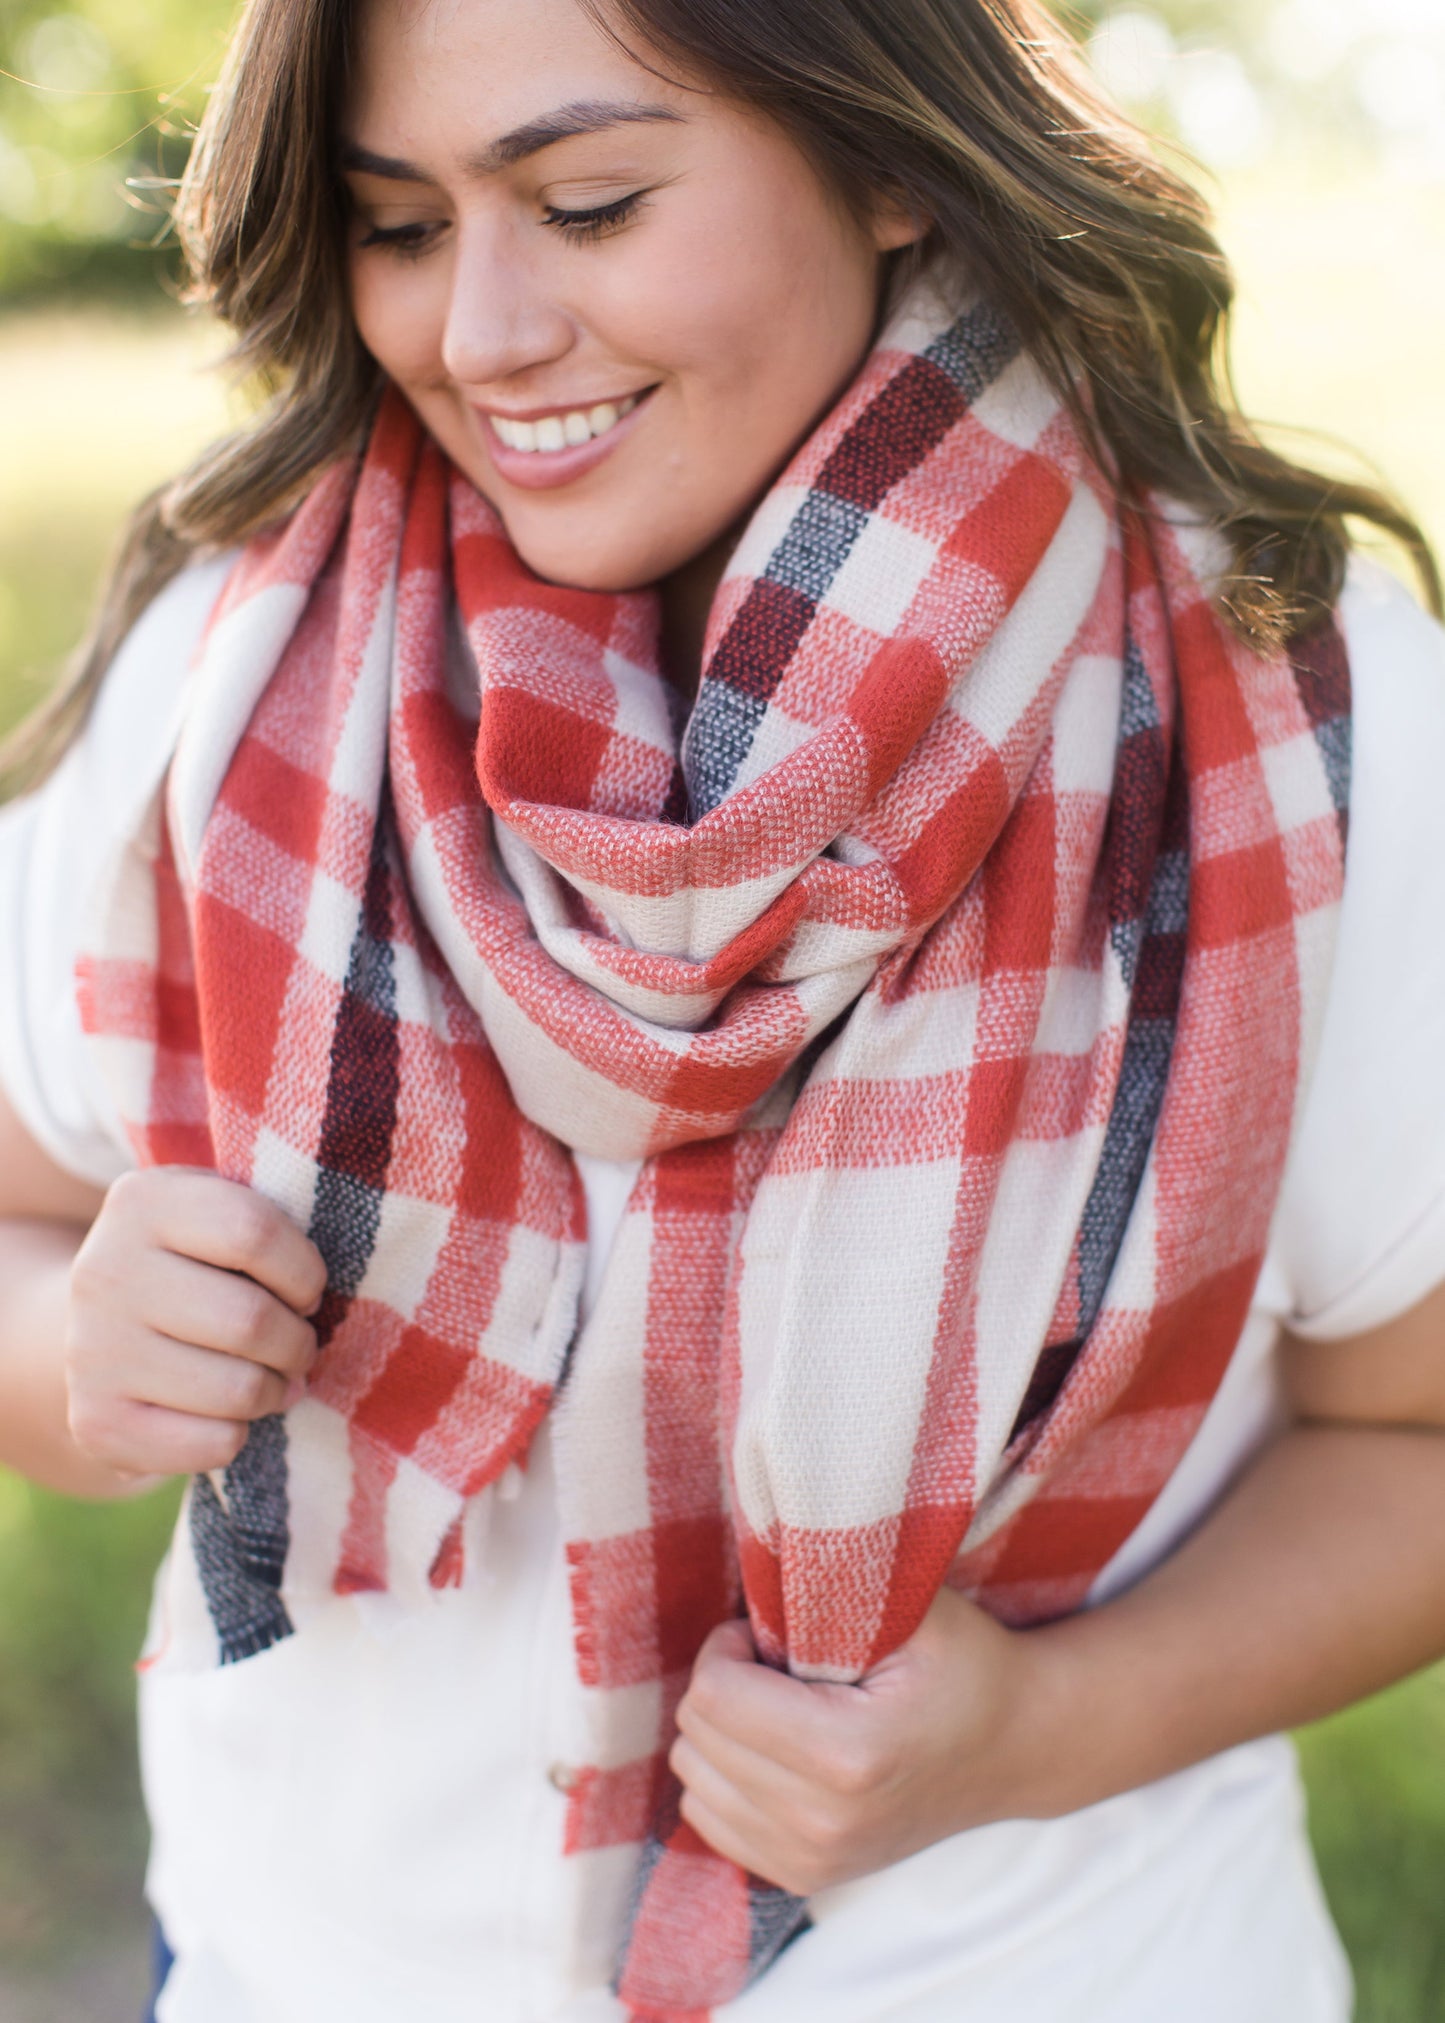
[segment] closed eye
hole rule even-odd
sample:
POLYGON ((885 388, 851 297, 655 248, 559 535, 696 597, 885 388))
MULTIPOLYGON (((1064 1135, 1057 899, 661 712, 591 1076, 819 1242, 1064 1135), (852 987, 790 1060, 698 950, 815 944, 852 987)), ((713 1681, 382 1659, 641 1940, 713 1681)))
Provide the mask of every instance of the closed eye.
POLYGON ((357 243, 361 249, 386 248, 405 258, 415 259, 430 249, 440 232, 445 229, 441 223, 418 221, 391 227, 373 226, 357 243))
POLYGON ((567 210, 554 205, 544 206, 544 222, 569 237, 581 241, 597 239, 631 221, 641 208, 648 191, 636 191, 606 204, 583 209, 567 210))
MULTIPOLYGON (((630 222, 639 212, 649 192, 635 191, 605 204, 570 210, 551 204, 543 206, 543 223, 572 240, 585 243, 600 238, 630 222)), ((443 221, 411 221, 394 226, 373 225, 357 243, 361 249, 382 248, 408 259, 417 259, 430 250, 447 228, 443 221)))

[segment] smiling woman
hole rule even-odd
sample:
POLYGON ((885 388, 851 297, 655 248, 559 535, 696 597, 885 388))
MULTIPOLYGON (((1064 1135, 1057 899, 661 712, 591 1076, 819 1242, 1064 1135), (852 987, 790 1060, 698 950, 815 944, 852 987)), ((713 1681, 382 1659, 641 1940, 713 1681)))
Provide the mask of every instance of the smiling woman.
POLYGON ((1344 1703, 1445 1650, 1436 1538, 1445 1516, 1445 1156, 1435 1124, 1445 977, 1445 639, 1403 591, 1351 558, 1346 515, 1373 519, 1434 565, 1405 512, 1270 454, 1222 395, 1213 357, 1230 286, 1198 201, 1100 101, 1029 0, 251 1, 195 150, 179 211, 197 281, 272 390, 261 419, 143 506, 77 683, 15 754, 42 783, 0 825, 0 1457, 62 1487, 112 1497, 169 1473, 192 1477, 157 1595, 140 1696, 165 2023, 532 2021, 773 2023, 1344 2023, 1348 1980, 1311 1869, 1284 1727, 1344 1703))
POLYGON ((664 584, 668 635, 695 661, 726 541, 800 439, 851 379, 876 322, 883 255, 921 237, 925 222, 885 203, 857 218, 779 128, 717 92, 643 73, 626 48, 567 0, 544 0, 522 20, 504 3, 446 11, 372 8, 364 14, 341 154, 355 219, 351 250, 351 296, 361 339, 452 459, 495 505, 521 557, 541 575, 598 590, 664 584), (480 133, 473 79, 485 64, 493 132, 480 133), (541 76, 560 101, 537 111, 541 76), (711 549, 713 568, 677 573, 711 549), (540 50, 570 53, 539 70, 540 50))

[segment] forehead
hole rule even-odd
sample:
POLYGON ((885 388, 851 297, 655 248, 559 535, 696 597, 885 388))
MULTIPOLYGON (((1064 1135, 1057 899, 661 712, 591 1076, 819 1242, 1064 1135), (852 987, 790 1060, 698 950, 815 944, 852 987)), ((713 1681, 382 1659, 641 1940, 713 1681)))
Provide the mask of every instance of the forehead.
POLYGON ((428 137, 434 146, 453 136, 468 146, 522 125, 557 106, 596 100, 661 102, 682 111, 695 94, 633 57, 581 0, 362 0, 355 62, 348 88, 346 111, 348 127, 403 126, 413 140, 428 137))

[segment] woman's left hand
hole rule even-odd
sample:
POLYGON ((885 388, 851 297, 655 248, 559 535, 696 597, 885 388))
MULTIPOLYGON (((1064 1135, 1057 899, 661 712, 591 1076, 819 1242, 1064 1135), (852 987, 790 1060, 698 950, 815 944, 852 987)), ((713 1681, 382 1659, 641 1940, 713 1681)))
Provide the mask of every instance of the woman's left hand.
POLYGON ((1445 1592, 1438 1541, 1445 1532, 1445 1285, 1403 1315, 1349 1341, 1286 1343, 1279 1365, 1297 1423, 1261 1451, 1190 1537, 1134 1586, 1099 1606, 1035 1629, 1010 1631, 954 1592, 941 1591, 913 1639, 852 1686, 804 1683, 758 1663, 746 1623, 723 1624, 704 1644, 681 1706, 672 1763, 684 1786, 683 1816, 708 1843, 749 1870, 802 1896, 871 1873, 958 1831, 1004 1818, 1051 1818, 1135 1788, 1251 1738, 1312 1721, 1438 1658, 1445 1649, 1445 1592))
POLYGON ((746 1622, 724 1623, 704 1643, 677 1716, 680 1733, 669 1759, 684 1788, 682 1816, 713 1848, 755 1874, 801 1896, 873 1872, 968 1826, 1037 1809, 1039 1665, 1038 1639, 1003 1627, 963 1597, 944 1589, 913 1638, 854 1685, 803 1682, 759 1663, 746 1622))

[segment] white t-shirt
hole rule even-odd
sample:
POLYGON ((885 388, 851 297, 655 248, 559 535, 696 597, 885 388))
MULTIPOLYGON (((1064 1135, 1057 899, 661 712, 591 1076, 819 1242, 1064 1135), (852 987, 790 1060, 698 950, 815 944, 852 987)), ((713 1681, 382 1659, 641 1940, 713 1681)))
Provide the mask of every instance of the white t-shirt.
MULTIPOLYGON (((149 1892, 178 1958, 159 2010, 167 2023, 616 2023, 622 2012, 607 1990, 629 1852, 564 1856, 561 1837, 569 1768, 584 1752, 549 1441, 544 1428, 528 1469, 476 1503, 469 1583, 412 1611, 383 1597, 340 1597, 306 1634, 219 1673, 145 1678, 141 1686, 143 1765, 154 1836, 149 1892)), ((1006 1823, 959 1835, 813 1902, 814 1925, 720 2023, 1343 2023, 1349 1979, 1310 1864, 1292 1750, 1274 1738, 1058 1821, 1006 1823)), ((1355 770, 1345 899, 1322 1044, 1250 1318, 1218 1397, 1176 1475, 1095 1588, 1100 1600, 1136 1579, 1194 1524, 1277 1420, 1272 1351, 1280 1324, 1321 1340, 1357 1333, 1407 1309, 1445 1276, 1445 658, 1445 636, 1381 570, 1356 564, 1343 609, 1355 680, 1355 770)), ((188 662, 227 565, 194 567, 154 603, 120 653, 87 730, 43 793, 0 814, 0 1083, 29 1130, 62 1166, 104 1184, 129 1162, 115 1118, 82 1043, 70 977, 90 887, 172 749, 188 662)), ((634 1169, 582 1160, 590 1214, 589 1293, 620 1220, 634 1169)))

